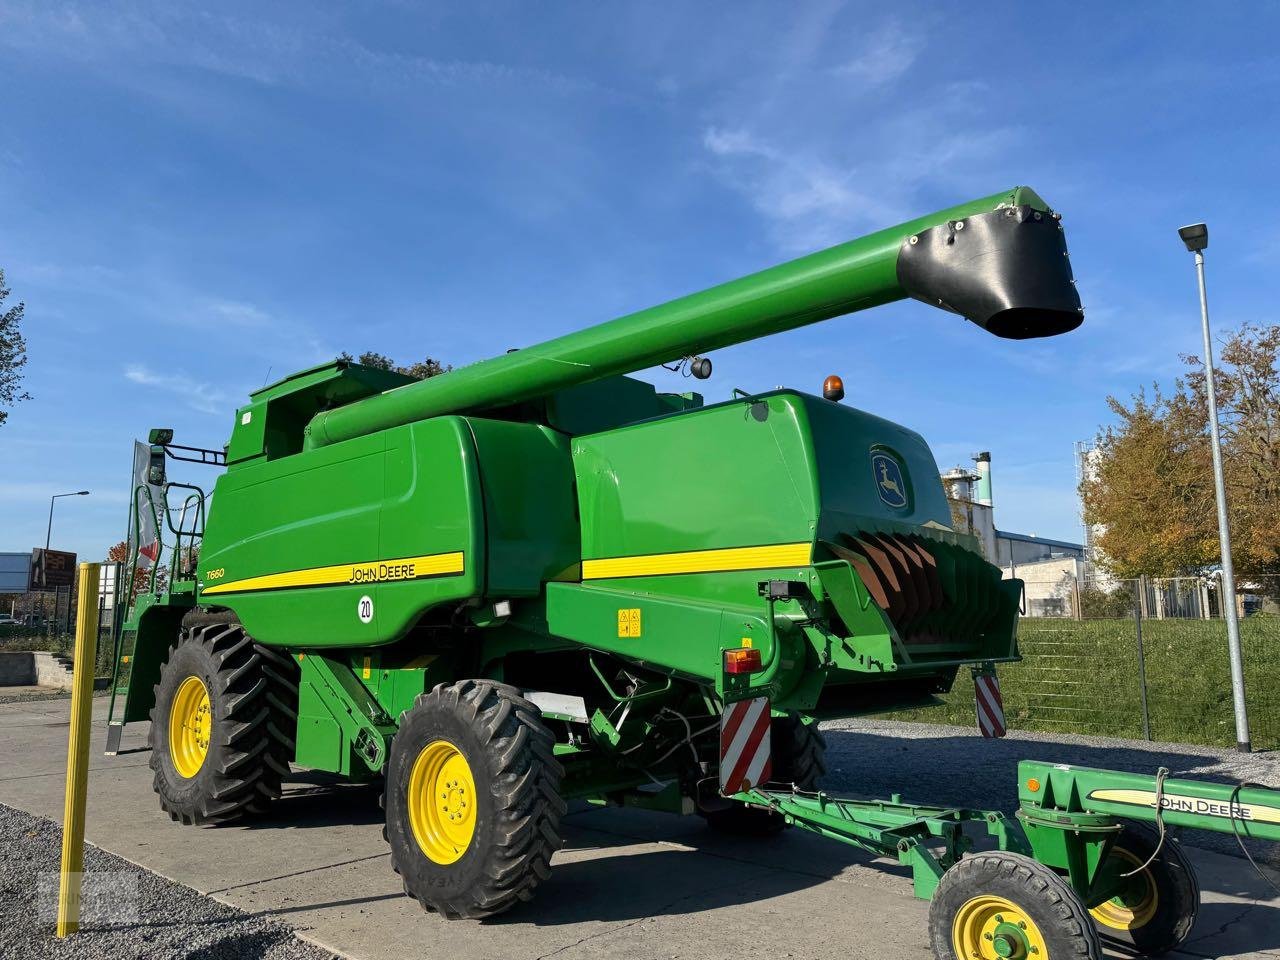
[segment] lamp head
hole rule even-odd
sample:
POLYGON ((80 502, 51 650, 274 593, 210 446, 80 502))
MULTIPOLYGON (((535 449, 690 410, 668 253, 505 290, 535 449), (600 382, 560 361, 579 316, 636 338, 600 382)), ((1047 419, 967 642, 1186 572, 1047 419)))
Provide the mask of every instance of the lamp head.
POLYGON ((1195 253, 1204 250, 1208 245, 1208 231, 1206 223, 1196 223, 1179 228, 1178 232, 1188 251, 1195 253))

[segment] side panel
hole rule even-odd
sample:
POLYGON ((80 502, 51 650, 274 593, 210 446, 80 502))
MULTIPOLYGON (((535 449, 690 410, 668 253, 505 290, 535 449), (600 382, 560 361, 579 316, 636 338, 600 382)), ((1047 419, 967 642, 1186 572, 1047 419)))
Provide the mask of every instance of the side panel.
POLYGON ((923 437, 911 430, 860 410, 805 395, 803 403, 812 432, 822 507, 821 537, 831 539, 835 534, 858 528, 850 525, 850 517, 918 526, 932 523, 951 528, 951 517, 935 460, 923 437))
POLYGON ((472 437, 465 419, 444 417, 387 430, 387 455, 379 556, 387 558, 462 554, 461 568, 434 576, 386 580, 376 585, 378 635, 384 642, 400 638, 430 607, 482 594, 484 590, 485 551, 482 494, 479 469, 472 437))
POLYGON ((753 682, 772 684, 785 664, 788 671, 803 663, 803 652, 795 649, 783 657, 784 640, 774 632, 770 607, 758 594, 758 582, 772 578, 809 581, 818 506, 812 455, 802 405, 795 395, 779 394, 692 411, 573 440, 582 531, 582 584, 549 584, 547 591, 547 620, 552 632, 594 648, 627 656, 647 666, 708 682, 718 682, 723 648, 749 645, 759 650, 767 667, 753 682))
MULTIPOLYGON (((248 633, 265 642, 285 646, 353 642, 361 624, 354 614, 361 588, 344 584, 310 585, 307 571, 377 559, 378 522, 380 509, 385 443, 384 434, 360 438, 319 451, 268 461, 257 461, 234 467, 216 481, 197 575, 203 601, 233 608, 248 633)), ((372 639, 367 629, 362 632, 366 642, 372 639)))
POLYGON ((467 422, 474 436, 483 493, 487 567, 486 591, 494 598, 539 596, 545 582, 570 576, 576 580, 580 549, 573 471, 568 439, 546 426, 471 418, 467 422))
POLYGON ((435 604, 479 593, 483 564, 478 542, 479 492, 470 433, 459 418, 438 418, 271 461, 248 463, 229 470, 217 483, 200 562, 201 601, 233 608, 248 632, 263 642, 289 647, 367 646, 396 639, 426 610, 435 604))
POLYGON ((606 581, 644 576, 647 590, 741 603, 755 596, 756 570, 807 567, 818 514, 816 471, 800 398, 790 394, 778 394, 699 410, 573 440, 581 519, 584 580, 606 581), (703 551, 718 551, 702 558, 669 556, 703 551), (762 547, 787 549, 756 552, 762 547))

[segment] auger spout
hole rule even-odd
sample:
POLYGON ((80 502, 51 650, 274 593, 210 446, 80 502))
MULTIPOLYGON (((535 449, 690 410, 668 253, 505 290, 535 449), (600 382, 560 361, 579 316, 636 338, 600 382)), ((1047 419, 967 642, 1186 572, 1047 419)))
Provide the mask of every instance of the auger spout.
POLYGON ((516 404, 570 387, 789 330, 908 297, 960 314, 995 335, 1015 339, 1052 336, 1073 330, 1083 319, 1059 218, 1030 188, 1018 187, 913 220, 666 303, 319 414, 308 425, 307 447, 318 447, 433 416, 516 404))

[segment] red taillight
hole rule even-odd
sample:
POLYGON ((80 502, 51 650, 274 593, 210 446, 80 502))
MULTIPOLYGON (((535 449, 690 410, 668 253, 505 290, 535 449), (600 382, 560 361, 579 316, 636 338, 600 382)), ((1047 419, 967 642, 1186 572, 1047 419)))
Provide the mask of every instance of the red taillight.
POLYGON ((724 670, 726 674, 748 674, 760 671, 762 667, 760 650, 743 647, 726 649, 723 654, 724 670))

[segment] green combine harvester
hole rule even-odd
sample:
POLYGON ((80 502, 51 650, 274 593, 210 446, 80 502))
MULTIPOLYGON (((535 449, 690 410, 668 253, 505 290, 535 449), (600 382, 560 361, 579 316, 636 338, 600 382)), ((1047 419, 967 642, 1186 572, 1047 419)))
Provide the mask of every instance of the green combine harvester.
POLYGON ((1259 837, 1280 835, 1274 794, 1111 773, 1024 765, 1018 820, 987 812, 830 797, 818 790, 825 746, 814 720, 920 706, 949 690, 962 667, 990 679, 997 663, 1015 661, 1021 581, 1002 579, 971 537, 954 530, 934 457, 916 432, 841 404, 843 385, 829 377, 821 397, 783 388, 705 406, 697 393, 667 394, 625 375, 663 363, 705 379, 710 351, 911 297, 1012 340, 1065 334, 1083 320, 1059 217, 1030 189, 1016 187, 665 304, 422 381, 340 360, 303 371, 251 394, 223 451, 175 445, 171 430, 152 430, 149 483, 137 485, 132 518, 168 531, 166 574, 135 595, 118 638, 107 753, 116 751, 124 724, 149 720, 154 789, 171 818, 184 824, 222 823, 267 812, 293 765, 384 784, 385 834, 407 894, 448 918, 487 918, 530 898, 550 872, 568 799, 700 815, 715 829, 767 835, 791 823, 910 865, 918 895, 932 899, 930 933, 939 960, 1093 960, 1101 955, 1096 924, 1156 953, 1185 939, 1199 901, 1190 867, 1163 827, 1181 822, 1259 837), (167 459, 225 465, 212 493, 166 479, 167 459), (966 826, 991 837, 978 853, 966 826))

